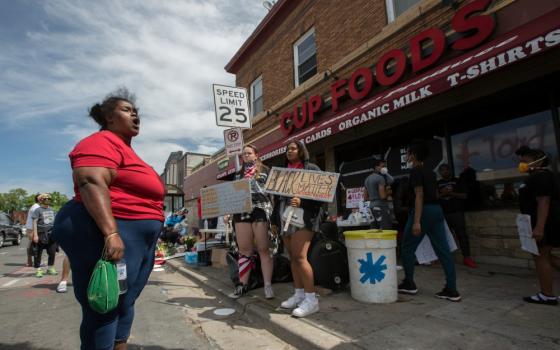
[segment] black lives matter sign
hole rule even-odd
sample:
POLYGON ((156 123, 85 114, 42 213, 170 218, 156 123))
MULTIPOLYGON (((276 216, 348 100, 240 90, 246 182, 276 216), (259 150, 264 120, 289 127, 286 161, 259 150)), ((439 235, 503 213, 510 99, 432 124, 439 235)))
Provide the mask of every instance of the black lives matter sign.
POLYGON ((265 187, 265 192, 276 195, 291 197, 295 197, 325 202, 333 202, 339 177, 338 173, 298 169, 293 169, 273 167, 268 177, 265 187))

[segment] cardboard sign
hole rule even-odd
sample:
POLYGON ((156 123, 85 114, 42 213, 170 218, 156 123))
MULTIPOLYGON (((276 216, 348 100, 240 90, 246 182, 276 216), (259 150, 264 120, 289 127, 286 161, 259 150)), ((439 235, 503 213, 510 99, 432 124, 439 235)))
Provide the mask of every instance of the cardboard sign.
POLYGON ((365 195, 365 189, 364 187, 361 187, 357 188, 348 188, 346 191, 346 208, 360 208, 360 203, 364 201, 365 195))
POLYGON ((216 122, 217 126, 247 128, 251 128, 251 123, 248 99, 248 94, 246 88, 235 87, 213 84, 214 102, 215 106, 216 122))
POLYGON ((328 172, 298 169, 293 169, 273 167, 268 177, 265 187, 265 192, 276 195, 291 197, 295 197, 325 202, 333 202, 339 177, 340 174, 328 172))
POLYGON ((226 152, 226 156, 229 157, 233 155, 238 155, 242 153, 243 145, 243 134, 241 128, 231 128, 233 129, 228 129, 224 131, 224 140, 226 152))
POLYGON ((229 182, 207 187, 200 190, 201 196, 202 218, 204 219, 217 217, 228 214, 235 214, 248 212, 252 211, 251 193, 249 180, 239 180, 237 181, 229 182))

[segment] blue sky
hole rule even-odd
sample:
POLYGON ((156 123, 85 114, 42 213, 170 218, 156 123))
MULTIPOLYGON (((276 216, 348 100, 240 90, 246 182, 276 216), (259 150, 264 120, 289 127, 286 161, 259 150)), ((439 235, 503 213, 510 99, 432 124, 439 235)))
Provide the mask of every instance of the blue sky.
POLYGON ((117 87, 126 86, 136 94, 142 118, 141 134, 133 141, 133 147, 142 158, 160 173, 170 152, 178 150, 211 153, 223 146, 222 129, 215 127, 211 83, 234 84, 234 76, 223 71, 225 65, 267 13, 259 0, 144 0, 140 1, 108 0, 9 0, 0 3, 0 193, 20 187, 32 192, 59 191, 72 196, 71 172, 67 155, 78 140, 98 130, 96 126, 87 116, 87 109, 117 87))

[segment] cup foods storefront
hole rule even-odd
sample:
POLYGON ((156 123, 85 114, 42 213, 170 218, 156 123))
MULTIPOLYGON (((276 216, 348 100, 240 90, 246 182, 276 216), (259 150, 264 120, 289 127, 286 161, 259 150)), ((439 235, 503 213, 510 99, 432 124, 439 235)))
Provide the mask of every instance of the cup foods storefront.
MULTIPOLYGON (((288 142, 301 139, 308 145, 313 161, 325 170, 341 172, 336 202, 329 206, 329 213, 342 215, 345 211, 346 190, 362 186, 364 178, 371 172, 371 156, 387 158, 389 172, 398 178, 407 176, 405 156, 407 144, 414 138, 430 139, 432 151, 428 162, 435 170, 440 163, 449 163, 456 176, 473 174, 478 182, 477 193, 468 204, 467 220, 473 254, 478 261, 531 267, 530 256, 520 250, 515 227, 515 216, 517 212, 517 190, 523 179, 517 168, 516 148, 524 144, 543 149, 551 156, 554 170, 558 171, 560 79, 560 6, 546 0, 548 8, 535 12, 530 1, 518 1, 491 15, 479 14, 492 2, 479 0, 468 4, 457 10, 450 23, 455 32, 463 34, 456 37, 446 37, 442 29, 430 28, 411 38, 399 49, 387 50, 370 68, 356 67, 349 76, 336 80, 324 95, 311 96, 279 115, 279 129, 266 130, 252 142, 260 147, 262 159, 269 165, 281 165, 288 142)), ((221 171, 216 179, 227 179, 233 171, 231 167, 221 171)), ((203 169, 208 177, 211 169, 203 169)))

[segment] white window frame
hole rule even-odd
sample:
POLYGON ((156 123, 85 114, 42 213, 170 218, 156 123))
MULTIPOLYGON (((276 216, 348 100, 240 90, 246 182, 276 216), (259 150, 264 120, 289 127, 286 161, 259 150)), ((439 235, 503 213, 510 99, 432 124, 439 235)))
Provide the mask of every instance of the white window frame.
POLYGON ((386 5, 387 21, 389 23, 393 22, 395 20, 394 1, 395 0, 385 0, 386 5))
MULTIPOLYGON (((389 23, 394 22, 397 16, 396 17, 395 8, 395 2, 399 0, 385 0, 386 5, 387 21, 389 23)), ((417 3, 419 3, 423 0, 417 0, 417 3)))
MULTIPOLYGON (((316 29, 312 28, 303 35, 295 42, 293 46, 294 58, 294 77, 295 87, 298 87, 300 85, 299 80, 299 63, 298 50, 298 46, 310 36, 315 34, 315 30, 316 29)), ((316 41, 315 43, 315 47, 317 45, 316 41)), ((317 51, 316 50, 315 55, 317 55, 317 51)))
MULTIPOLYGON (((262 75, 258 77, 251 83, 250 88, 250 102, 251 116, 254 117, 257 113, 255 113, 254 102, 255 102, 254 93, 254 88, 260 81, 261 87, 261 94, 260 98, 262 99, 264 94, 264 91, 262 83, 263 82, 262 75)), ((262 111, 264 111, 264 105, 263 103, 263 107, 262 111)), ((258 112, 260 113, 261 111, 258 112)))

